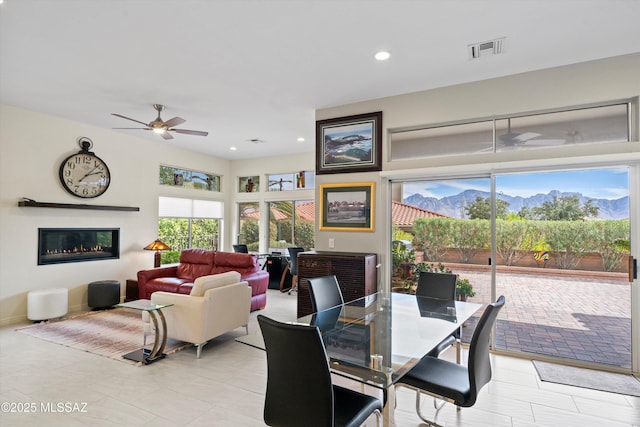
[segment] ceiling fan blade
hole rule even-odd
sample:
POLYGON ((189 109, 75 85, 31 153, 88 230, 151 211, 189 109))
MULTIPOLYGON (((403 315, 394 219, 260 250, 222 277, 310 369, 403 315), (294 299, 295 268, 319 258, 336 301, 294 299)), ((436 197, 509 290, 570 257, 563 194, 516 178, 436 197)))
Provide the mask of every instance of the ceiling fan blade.
POLYGON ((166 131, 160 134, 159 135, 166 140, 173 139, 173 136, 166 131))
POLYGON ((525 142, 531 139, 541 136, 539 133, 531 132, 527 132, 520 134, 513 138, 520 142, 525 142))
POLYGON ((111 128, 114 129, 120 129, 137 130, 152 130, 151 128, 147 127, 143 128, 111 128))
POLYGON ((149 125, 148 123, 145 123, 141 121, 124 116, 119 114, 113 113, 112 114, 112 115, 128 120, 144 125, 146 127, 150 126, 149 125))
POLYGON ((173 118, 168 120, 164 122, 165 126, 167 126, 167 128, 173 127, 181 124, 185 122, 185 120, 179 117, 175 117, 173 118))
POLYGON ((175 132, 177 133, 193 135, 202 136, 207 136, 209 132, 204 131, 190 130, 182 129, 178 129, 172 128, 174 129, 169 129, 167 130, 175 132))

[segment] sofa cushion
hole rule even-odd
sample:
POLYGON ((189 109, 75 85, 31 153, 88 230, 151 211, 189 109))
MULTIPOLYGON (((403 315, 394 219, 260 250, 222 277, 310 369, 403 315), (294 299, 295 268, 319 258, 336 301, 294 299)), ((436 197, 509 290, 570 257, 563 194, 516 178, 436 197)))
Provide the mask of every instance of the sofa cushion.
POLYGON ((260 270, 259 265, 255 254, 236 253, 226 252, 216 252, 215 262, 210 273, 215 274, 222 273, 230 270, 237 271, 242 274, 247 274, 260 270))
POLYGON ((190 281, 194 281, 198 277, 210 274, 214 261, 215 252, 213 251, 200 249, 186 249, 181 252, 179 265, 177 267, 177 277, 187 279, 190 281))
POLYGON ((190 293, 191 296, 204 296, 204 294, 207 290, 239 282, 241 281, 241 274, 235 271, 229 271, 229 272, 218 274, 199 277, 195 279, 193 287, 190 293))

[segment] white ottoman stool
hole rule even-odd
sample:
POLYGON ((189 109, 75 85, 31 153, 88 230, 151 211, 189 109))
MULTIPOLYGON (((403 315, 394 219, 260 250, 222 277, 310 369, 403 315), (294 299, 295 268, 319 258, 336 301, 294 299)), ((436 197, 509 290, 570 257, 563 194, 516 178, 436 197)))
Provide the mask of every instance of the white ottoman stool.
POLYGON ((27 299, 27 303, 28 319, 36 321, 45 320, 64 316, 68 311, 68 288, 56 288, 51 289, 32 291, 28 292, 27 299))

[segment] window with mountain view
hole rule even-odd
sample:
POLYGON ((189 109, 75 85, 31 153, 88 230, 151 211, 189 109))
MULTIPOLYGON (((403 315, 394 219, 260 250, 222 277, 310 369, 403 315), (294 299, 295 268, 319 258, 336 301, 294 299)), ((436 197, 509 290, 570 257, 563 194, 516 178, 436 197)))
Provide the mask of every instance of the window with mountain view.
MULTIPOLYGON (((465 290, 471 301, 486 304, 499 295, 506 295, 508 310, 498 318, 495 339, 496 348, 510 352, 521 352, 625 368, 631 368, 631 288, 628 273, 631 243, 629 167, 608 168, 502 174, 494 174, 495 192, 491 192, 490 177, 395 183, 402 186, 402 200, 394 201, 393 209, 415 209, 413 223, 394 223, 394 240, 408 243, 392 247, 395 283, 407 287, 413 284, 421 271, 450 271, 458 275, 458 287, 465 290)), ((405 220, 407 216, 393 214, 394 221, 405 220)), ((463 331, 463 342, 469 339, 468 331, 463 331)))

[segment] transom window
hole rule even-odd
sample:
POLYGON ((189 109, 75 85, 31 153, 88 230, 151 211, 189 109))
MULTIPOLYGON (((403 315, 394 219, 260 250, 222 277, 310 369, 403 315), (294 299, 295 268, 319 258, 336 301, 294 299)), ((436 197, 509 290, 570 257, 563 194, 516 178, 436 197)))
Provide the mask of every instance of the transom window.
POLYGON ((391 161, 442 156, 461 155, 535 149, 598 143, 599 144, 631 141, 630 128, 631 101, 596 106, 578 107, 571 109, 540 113, 531 113, 506 117, 449 124, 440 124, 392 130, 390 135, 391 161))

